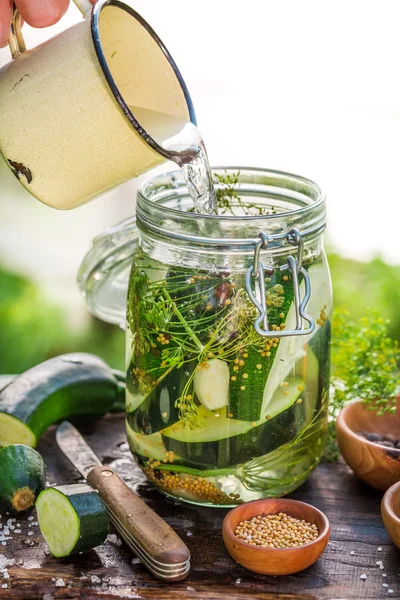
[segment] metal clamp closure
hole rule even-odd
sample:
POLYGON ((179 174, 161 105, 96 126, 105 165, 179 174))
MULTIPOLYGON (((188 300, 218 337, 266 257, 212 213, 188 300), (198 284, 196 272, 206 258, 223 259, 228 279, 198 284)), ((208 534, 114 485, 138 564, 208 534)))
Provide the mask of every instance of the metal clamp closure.
POLYGON ((255 331, 262 337, 278 338, 296 335, 308 335, 315 329, 315 320, 304 311, 310 298, 311 292, 310 278, 306 270, 302 265, 303 261, 303 240, 299 231, 295 227, 286 234, 286 239, 289 244, 297 248, 297 259, 290 255, 287 259, 287 263, 278 268, 279 272, 289 271, 292 278, 296 324, 295 329, 291 330, 274 330, 270 328, 267 311, 267 296, 265 284, 265 272, 269 277, 277 269, 263 264, 260 258, 260 252, 267 249, 269 242, 274 240, 274 236, 267 236, 263 231, 259 235, 259 240, 255 246, 253 263, 246 272, 246 288, 250 299, 260 313, 254 324, 255 331), (299 277, 303 279, 305 286, 304 295, 301 299, 299 277), (303 327, 304 320, 308 323, 308 328, 303 327))

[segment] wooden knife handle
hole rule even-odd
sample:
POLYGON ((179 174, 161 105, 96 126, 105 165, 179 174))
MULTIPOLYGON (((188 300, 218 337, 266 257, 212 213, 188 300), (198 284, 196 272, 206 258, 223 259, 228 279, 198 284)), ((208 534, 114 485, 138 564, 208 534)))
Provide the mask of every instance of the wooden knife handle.
POLYGON ((103 466, 98 466, 91 470, 87 478, 88 483, 98 491, 110 514, 114 525, 125 540, 132 547, 127 538, 131 537, 150 558, 162 570, 171 566, 187 563, 190 559, 190 553, 188 548, 172 528, 140 499, 121 479, 111 468, 103 466))

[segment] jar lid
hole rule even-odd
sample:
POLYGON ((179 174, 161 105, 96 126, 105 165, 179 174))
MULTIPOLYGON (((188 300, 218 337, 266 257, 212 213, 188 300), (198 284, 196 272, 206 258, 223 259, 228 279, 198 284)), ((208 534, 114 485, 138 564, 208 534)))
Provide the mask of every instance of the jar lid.
POLYGON ((78 275, 78 284, 81 291, 86 300, 89 310, 94 316, 108 323, 116 324, 125 329, 127 292, 132 259, 138 243, 138 231, 135 217, 131 217, 114 226, 93 239, 90 249, 82 261, 78 275))

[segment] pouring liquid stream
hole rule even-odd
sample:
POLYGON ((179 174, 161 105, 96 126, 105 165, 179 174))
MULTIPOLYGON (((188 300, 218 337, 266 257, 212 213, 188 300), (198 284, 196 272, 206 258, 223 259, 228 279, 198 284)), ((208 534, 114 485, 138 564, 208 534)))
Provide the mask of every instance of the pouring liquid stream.
POLYGON ((174 160, 181 168, 185 178, 189 193, 193 200, 195 212, 202 214, 218 214, 216 198, 211 170, 203 140, 199 131, 194 124, 168 114, 141 107, 131 106, 131 111, 139 122, 154 139, 167 150, 177 152, 174 160))

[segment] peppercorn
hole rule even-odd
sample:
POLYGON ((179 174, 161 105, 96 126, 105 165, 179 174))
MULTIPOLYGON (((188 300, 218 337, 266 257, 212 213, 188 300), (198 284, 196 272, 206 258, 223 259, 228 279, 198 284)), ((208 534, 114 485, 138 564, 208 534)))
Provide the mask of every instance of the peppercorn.
POLYGON ((309 543, 313 541, 318 537, 319 533, 317 526, 304 520, 300 520, 290 516, 285 513, 281 513, 263 516, 258 515, 249 520, 241 521, 235 529, 235 535, 243 541, 251 545, 278 549, 283 548, 298 547, 309 543))

